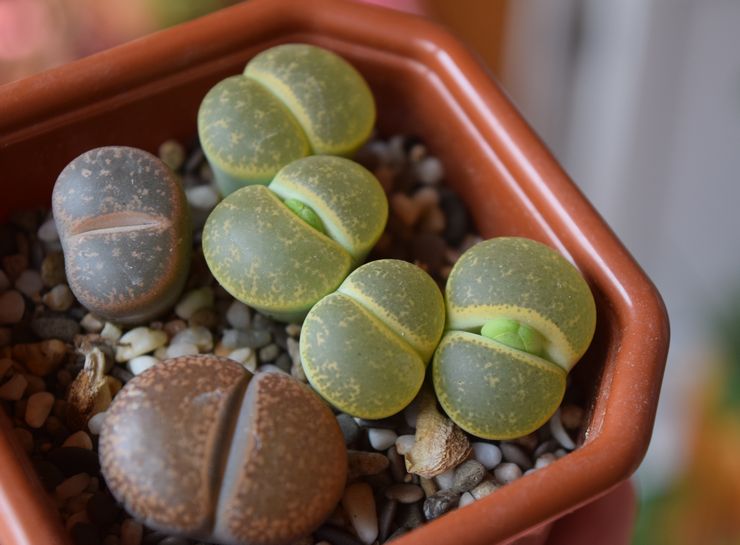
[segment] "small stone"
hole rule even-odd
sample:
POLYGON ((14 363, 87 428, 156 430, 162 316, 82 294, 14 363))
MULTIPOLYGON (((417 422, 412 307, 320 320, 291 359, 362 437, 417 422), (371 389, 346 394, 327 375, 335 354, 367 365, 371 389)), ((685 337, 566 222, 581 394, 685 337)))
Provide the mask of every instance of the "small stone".
POLYGON ((460 497, 458 504, 458 508, 460 508, 465 507, 465 506, 475 502, 476 498, 469 492, 464 492, 460 497))
POLYGON ((213 350, 213 335, 207 328, 200 326, 189 327, 181 331, 174 336, 170 342, 171 346, 182 343, 195 345, 200 352, 207 352, 213 350))
POLYGON ((133 519, 128 518, 122 522, 120 536, 121 538, 120 545, 140 545, 143 537, 143 526, 133 519))
POLYGON ((30 374, 25 374, 24 377, 28 382, 28 385, 26 389, 25 395, 30 396, 36 393, 46 391, 46 384, 44 380, 40 377, 30 374))
POLYGON ((67 311, 74 303, 75 299, 69 287, 65 284, 59 284, 54 287, 42 297, 42 302, 52 310, 57 311, 67 311))
POLYGON ((434 478, 430 478, 420 477, 420 485, 424 492, 426 497, 434 495, 439 489, 436 484, 434 478))
POLYGON ((501 464, 494 469, 494 475, 498 482, 502 484, 507 484, 514 481, 522 476, 522 469, 515 463, 506 462, 501 464))
POLYGON ((175 308, 175 314, 182 319, 187 320, 197 311, 204 308, 212 308, 214 305, 214 293, 212 288, 208 287, 205 287, 193 290, 186 293, 177 304, 175 308))
POLYGON ((405 466, 404 459, 398 452, 395 445, 388 449, 387 456, 390 462, 390 470, 393 480, 397 482, 405 482, 408 475, 405 466))
POLYGON ((288 338, 286 342, 286 347, 288 354, 292 361, 293 365, 301 365, 300 350, 300 345, 298 340, 293 338, 288 338))
POLYGON ((228 354, 229 359, 236 361, 252 372, 256 371, 257 364, 256 355, 253 350, 247 347, 243 347, 232 351, 228 354))
POLYGON ((197 211, 204 211, 209 212, 215 207, 219 200, 219 194, 211 185, 201 184, 186 189, 185 193, 190 206, 197 211))
POLYGON ((418 220, 423 210, 421 204, 417 202, 403 193, 397 192, 399 193, 393 193, 390 198, 390 205, 393 212, 401 221, 405 225, 409 227, 413 226, 418 220))
POLYGON ((59 237, 53 217, 46 220, 39 228, 37 232, 37 238, 43 242, 50 243, 59 242, 59 237))
POLYGON ((25 300, 19 291, 13 290, 8 290, 1 294, 0 295, 0 324, 13 324, 17 323, 22 319, 25 309, 25 300))
POLYGON ((339 413, 336 418, 344 438, 345 444, 348 445, 352 444, 357 438, 359 434, 359 427, 355 421, 351 416, 344 413, 339 413))
POLYGON ((55 286, 66 282, 66 275, 64 265, 64 258, 62 252, 54 252, 47 255, 44 258, 41 265, 41 276, 44 286, 49 287, 55 286))
POLYGON ((446 225, 446 218, 439 206, 433 206, 424 213, 418 225, 418 230, 423 233, 438 235, 442 234, 446 225))
POLYGON ((381 454, 362 451, 348 450, 348 481, 354 480, 360 477, 375 475, 385 470, 389 465, 389 461, 387 457, 381 454))
POLYGON ((461 492, 470 490, 479 484, 486 474, 486 468, 479 462, 475 460, 467 460, 458 466, 455 470, 453 484, 452 488, 461 492))
POLYGON ((379 529, 378 539, 380 543, 385 542, 390 532, 391 524, 392 526, 398 507, 398 502, 394 500, 387 500, 382 503, 378 519, 379 529))
POLYGON ((513 442, 521 447, 528 453, 534 451, 538 444, 539 440, 536 432, 531 433, 514 439, 513 442))
POLYGON ((265 346, 259 350, 259 358, 261 362, 270 362, 275 360, 280 353, 280 348, 276 344, 272 343, 265 346))
POLYGON ((252 329, 260 331, 271 330, 274 325, 274 321, 270 318, 258 312, 255 312, 252 319, 252 329))
POLYGON ((288 374, 281 368, 276 366, 276 365, 267 363, 269 364, 263 364, 258 368, 258 372, 265 373, 271 372, 275 373, 288 374))
POLYGON ((360 540, 367 545, 373 544, 378 535, 378 522, 375 503, 372 489, 367 483, 361 482, 356 482, 348 486, 345 490, 341 503, 352 524, 355 531, 360 540))
POLYGON ((420 486, 413 484, 396 483, 387 488, 385 492, 386 498, 395 500, 401 503, 407 504, 410 503, 414 503, 424 499, 425 495, 423 490, 420 486))
POLYGON ((563 406, 560 410, 561 421, 566 430, 578 430, 581 426, 585 418, 585 410, 579 406, 571 404, 563 406))
POLYGON ((21 446, 26 453, 30 455, 33 451, 34 445, 34 439, 32 433, 25 428, 15 427, 14 432, 21 446))
POLYGON ((18 277, 22 274, 22 272, 28 269, 28 258, 20 252, 2 257, 2 267, 10 281, 15 282, 18 277))
POLYGON ((468 213, 465 204, 456 193, 446 188, 440 188, 440 206, 446 218, 446 223, 443 235, 446 242, 452 246, 457 246, 462 243, 469 229, 468 213))
POLYGON ((29 397, 25 415, 25 420, 28 425, 33 428, 40 428, 45 422, 50 413, 54 403, 54 396, 48 392, 38 392, 29 397))
POLYGON ((183 356, 196 355, 200 353, 200 352, 197 346, 193 344, 184 342, 179 343, 170 345, 166 350, 166 354, 167 358, 173 358, 183 356))
POLYGON ((120 381, 122 385, 126 383, 134 377, 134 374, 127 369, 118 365, 114 365, 109 374, 120 381))
POLYGON ((373 449, 380 451, 385 450, 394 445, 397 438, 397 434, 393 430, 377 428, 370 428, 368 431, 368 439, 373 449))
POLYGON ((7 373, 13 368, 15 364, 12 359, 8 358, 0 357, 0 379, 4 378, 7 373))
POLYGON ((34 270, 29 269, 22 272, 17 279, 15 283, 15 288, 28 297, 32 298, 40 293, 43 288, 43 282, 40 273, 34 270))
POLYGON ((427 185, 435 185, 439 184, 444 176, 444 170, 441 161, 437 158, 432 156, 428 156, 418 161, 414 166, 414 172, 418 180, 427 185))
POLYGON ((58 500, 64 500, 78 495, 84 492, 90 482, 90 475, 86 473, 79 473, 66 479, 55 488, 55 495, 58 500))
POLYGON ((459 492, 452 490, 441 490, 429 497, 424 501, 423 508, 424 515, 427 520, 432 520, 440 516, 453 508, 458 502, 461 494, 459 492))
POLYGON ((88 429, 92 435, 100 435, 101 429, 106 416, 106 412, 100 412, 91 417, 88 423, 88 429))
POLYGON ((545 453, 536 459, 534 467, 538 469, 546 466, 552 463, 557 460, 557 456, 553 453, 545 453))
POLYGON ((562 447, 568 450, 573 450, 576 446, 569 434, 567 432, 561 420, 559 409, 550 419, 549 426, 552 436, 559 442, 562 447))
POLYGON ((53 339, 58 339, 70 343, 74 341, 75 336, 80 333, 80 326, 78 322, 62 315, 42 315, 30 321, 31 329, 37 337, 44 340, 53 339))
POLYGON ((92 440, 90 436, 84 431, 80 430, 71 435, 66 439, 62 445, 64 447, 75 447, 87 449, 92 451, 93 445, 92 440))
POLYGON ((158 150, 158 157, 173 171, 178 171, 184 162, 186 155, 185 150, 182 144, 174 139, 170 139, 161 143, 158 150))
POLYGON ((481 463, 487 471, 496 467, 502 461, 502 454, 500 448, 494 444, 482 442, 474 442, 472 445, 474 459, 481 463))
POLYGON ((157 358, 148 355, 136 356, 138 357, 133 358, 127 362, 127 366, 130 372, 137 375, 148 369, 159 362, 157 358))
POLYGON ((297 339, 301 332, 302 328, 300 324, 292 323, 285 326, 285 330, 288 336, 297 339))
POLYGON ((80 323, 83 329, 89 333, 100 333, 103 329, 104 324, 102 320, 96 316, 92 312, 88 312, 82 319, 80 323))
POLYGON ((117 343, 122 335, 122 331, 119 327, 114 324, 110 322, 106 322, 103 328, 100 333, 101 337, 113 343, 117 343))
POLYGON ((524 470, 526 470, 532 467, 532 463, 529 457, 522 448, 515 444, 507 442, 501 442, 499 447, 502 453, 503 459, 507 462, 515 463, 524 470))
POLYGON ((176 319, 168 321, 164 324, 162 328, 171 340, 173 338, 179 333, 188 327, 188 323, 184 320, 180 319, 176 319))
POLYGON ((297 380, 304 383, 308 382, 305 372, 301 364, 300 360, 298 361, 293 361, 290 371, 291 376, 297 380))
MULTIPOLYGON (((268 330, 258 330, 252 329, 245 332, 244 342, 247 347, 254 349, 259 349, 269 344, 270 344, 272 336, 268 330)), ((256 316, 260 316, 258 313, 256 316)))
POLYGON ((452 468, 436 476, 435 479, 437 486, 442 490, 444 490, 452 488, 454 483, 455 469, 456 468, 452 468))
POLYGON ((126 333, 118 340, 115 357, 117 362, 125 362, 137 356, 143 355, 153 351, 167 343, 167 334, 161 330, 156 330, 146 327, 136 327, 126 333))
POLYGON ((469 491, 475 499, 478 500, 489 495, 495 491, 499 487, 491 480, 485 480, 469 491))
POLYGON ((202 308, 193 313, 193 314, 187 322, 190 327, 203 327, 207 329, 215 329, 219 322, 219 316, 213 308, 202 308))
POLYGON ((0 399, 13 401, 17 401, 22 398, 28 384, 28 382, 22 374, 17 373, 8 381, 1 386, 0 387, 0 399))
POLYGON ((535 459, 539 457, 543 454, 547 452, 551 452, 555 450, 559 445, 558 441, 551 438, 538 445, 536 449, 534 450, 533 455, 535 459))
POLYGON ((7 276, 4 271, 0 270, 0 292, 2 292, 8 289, 11 285, 11 284, 7 276))
POLYGON ((221 340, 222 345, 227 348, 233 349, 241 347, 247 347, 248 335, 243 331, 235 329, 228 329, 223 332, 221 340))
POLYGON ((53 492, 58 485, 65 479, 65 476, 61 470, 55 465, 49 461, 45 460, 33 460, 33 466, 36 473, 44 488, 48 492, 53 492))
POLYGON ((437 270, 443 265, 444 253, 446 247, 446 243, 440 236, 429 233, 417 233, 412 240, 412 255, 413 259, 425 264, 432 271, 437 270))
POLYGON ((395 442, 395 444, 398 454, 405 455, 413 449, 415 442, 415 436, 408 434, 404 435, 398 436, 395 442))

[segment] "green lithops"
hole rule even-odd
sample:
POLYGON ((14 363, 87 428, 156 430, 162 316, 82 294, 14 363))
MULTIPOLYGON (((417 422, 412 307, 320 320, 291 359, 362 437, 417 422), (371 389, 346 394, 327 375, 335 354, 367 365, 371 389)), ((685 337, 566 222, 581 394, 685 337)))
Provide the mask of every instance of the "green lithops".
POLYGON ((326 296, 311 309, 303 325, 300 341, 300 353, 305 374, 314 389, 335 407, 353 416, 371 419, 383 418, 399 412, 412 401, 423 383, 427 365, 444 330, 444 302, 440 290, 429 275, 414 265, 403 261, 386 259, 367 263, 349 275, 336 292, 326 296))
POLYGON ((563 397, 567 373, 583 355, 591 342, 595 330, 596 312, 594 299, 586 282, 575 267, 559 254, 543 244, 525 238, 503 237, 481 242, 465 252, 452 269, 446 286, 447 330, 435 353, 433 367, 434 386, 440 403, 450 417, 462 428, 476 436, 492 439, 514 438, 534 431, 554 413, 563 397))
POLYGON ((221 192, 226 195, 245 185, 269 183, 280 168, 292 161, 313 154, 351 156, 369 137, 375 122, 375 104, 369 87, 357 70, 339 56, 325 49, 306 44, 286 44, 263 51, 248 63, 243 74, 226 78, 211 89, 204 98, 198 114, 199 137, 221 192))
POLYGON ((381 185, 369 171, 351 160, 332 156, 311 156, 293 162, 281 169, 268 186, 256 185, 244 187, 223 199, 210 214, 203 229, 203 250, 208 265, 217 281, 237 299, 275 318, 287 321, 300 320, 321 297, 334 291, 351 271, 361 262, 383 232, 388 216, 388 204, 381 185))

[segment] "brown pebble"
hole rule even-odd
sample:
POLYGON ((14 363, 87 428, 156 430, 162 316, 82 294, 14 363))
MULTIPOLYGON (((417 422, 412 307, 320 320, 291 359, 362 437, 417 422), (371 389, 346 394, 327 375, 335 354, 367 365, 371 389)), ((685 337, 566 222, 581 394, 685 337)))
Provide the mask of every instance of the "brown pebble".
POLYGON ((20 400, 25 392, 28 385, 28 382, 22 374, 17 373, 0 387, 0 399, 3 399, 11 401, 16 401, 20 400))
POLYGON ((28 266, 28 260, 25 255, 19 253, 13 254, 2 257, 2 267, 11 283, 15 283, 16 281, 23 271, 27 270, 28 266))
POLYGON ((12 357, 17 361, 24 364, 28 370, 36 376, 43 377, 57 370, 64 361, 67 354, 67 348, 64 342, 56 339, 50 339, 35 343, 16 344, 12 350, 12 357))
POLYGON ((414 503, 423 499, 425 496, 423 489, 419 486, 414 484, 408 484, 396 483, 385 490, 385 494, 386 498, 396 500, 402 503, 414 503))
POLYGON ((90 436, 84 431, 80 430, 69 436, 64 442, 62 446, 65 447, 77 447, 92 450, 93 446, 92 440, 90 436))
POLYGON ((569 404, 562 407, 560 411, 560 416, 563 426, 568 430, 575 430, 581 427, 585 416, 585 412, 580 406, 569 404))
POLYGON ((44 286, 50 288, 56 285, 66 283, 66 274, 64 268, 64 258, 62 252, 52 252, 54 253, 47 254, 41 264, 41 276, 44 286))
POLYGON ((121 538, 120 545, 140 545, 143 535, 143 526, 138 522, 130 518, 123 521, 121 525, 121 538))
POLYGON ((25 420, 28 425, 33 428, 39 428, 44 425, 46 420, 49 415, 54 403, 54 396, 48 392, 38 392, 29 397, 25 413, 25 420))
POLYGON ((390 198, 390 202, 391 208, 396 217, 398 217, 405 226, 410 227, 416 224, 423 210, 421 204, 413 199, 402 193, 393 193, 390 198))
POLYGON ((9 290, 0 294, 0 324, 15 324, 22 320, 25 310, 25 300, 23 296, 19 291, 13 290, 9 290))
POLYGON ((348 474, 347 478, 351 481, 360 477, 377 474, 385 470, 389 465, 389 461, 387 457, 379 453, 349 450, 348 453, 348 474))
POLYGON ((386 499, 382 504, 380 508, 380 513, 378 517, 378 525, 379 529, 378 536, 379 541, 382 543, 386 540, 390 532, 390 529, 396 514, 398 505, 398 501, 391 499, 386 499))
POLYGON ((84 492, 90 481, 90 475, 86 473, 79 473, 66 479, 55 488, 55 497, 60 500, 64 500, 78 495, 84 492))

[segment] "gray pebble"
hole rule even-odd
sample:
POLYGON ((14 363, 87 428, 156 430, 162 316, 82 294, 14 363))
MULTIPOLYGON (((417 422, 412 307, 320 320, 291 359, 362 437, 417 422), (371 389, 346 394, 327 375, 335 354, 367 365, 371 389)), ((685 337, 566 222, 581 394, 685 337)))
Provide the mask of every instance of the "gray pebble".
POLYGON ((368 438, 371 445, 375 450, 382 451, 386 450, 395 444, 398 435, 393 430, 380 428, 370 428, 368 431, 368 438))
POLYGON ((252 316, 249 307, 240 301, 234 300, 230 305, 226 313, 226 320, 234 329, 245 330, 250 326, 252 316))
POLYGON ((405 462, 403 457, 397 452, 397 448, 395 446, 391 446, 386 453, 390 463, 391 474, 395 482, 404 482, 407 474, 405 467, 405 462))
POLYGON ((344 413, 339 413, 336 417, 338 423, 344 437, 346 446, 352 444, 357 438, 359 434, 359 427, 355 421, 354 418, 344 413))
POLYGON ((15 283, 15 288, 30 298, 38 294, 42 290, 44 286, 42 278, 39 272, 32 269, 27 269, 21 273, 15 283))
POLYGON ((489 495, 495 491, 498 487, 493 481, 489 480, 484 480, 474 488, 470 492, 475 499, 478 500, 489 495))
MULTIPOLYGON (((265 330, 252 329, 245 333, 244 342, 247 347, 254 349, 258 349, 267 346, 271 341, 271 335, 269 331, 265 330)), ((260 315, 256 313, 255 318, 260 315)))
POLYGON ((530 469, 533 465, 531 460, 521 447, 512 443, 505 442, 501 442, 499 446, 503 455, 503 459, 507 462, 515 463, 524 470, 530 469))
POLYGON ((398 509, 398 513, 395 521, 400 525, 409 528, 415 528, 423 524, 426 520, 426 518, 421 501, 416 503, 408 504, 399 504, 398 509))
POLYGON ((81 329, 79 323, 61 315, 47 315, 45 316, 40 316, 31 320, 31 330, 41 339, 59 339, 66 342, 73 342, 75 335, 79 334, 81 329))
POLYGON ((469 227, 468 213, 464 203, 457 194, 446 188, 440 188, 440 206, 445 215, 446 219, 445 228, 443 232, 443 236, 446 242, 452 246, 458 246, 463 240, 468 231, 469 227))
POLYGON ((458 466, 455 471, 452 489, 461 492, 467 491, 478 485, 482 480, 486 473, 485 467, 479 462, 475 460, 467 460, 458 466))
POLYGON ((522 469, 517 464, 505 462, 501 464, 494 469, 494 475, 499 483, 503 484, 507 484, 521 477, 522 475, 522 469))
MULTIPOLYGON (((271 362, 275 360, 280 353, 280 349, 277 345, 273 343, 265 346, 259 350, 259 358, 261 362, 271 362)), ((289 366, 285 371, 289 372, 290 368, 289 366)))
POLYGON ((252 320, 252 326, 254 330, 263 331, 270 330, 274 323, 270 318, 256 311, 252 320))
POLYGON ((414 169, 416 176, 423 184, 430 185, 435 185, 440 183, 444 175, 444 170, 441 161, 437 158, 432 156, 428 156, 417 162, 414 169))
POLYGON ((380 508, 379 519, 379 524, 378 522, 379 530, 378 537, 380 542, 383 543, 387 539, 390 532, 390 528, 397 512, 398 502, 391 499, 383 502, 380 508))
POLYGON ((279 355, 275 361, 275 365, 286 371, 286 372, 290 374, 292 373, 293 363, 290 357, 287 353, 284 352, 279 355))
POLYGON ((533 454, 534 458, 538 458, 543 454, 547 452, 551 452, 555 450, 559 445, 556 439, 549 439, 538 445, 533 454))
POLYGON ((453 490, 442 490, 427 498, 424 503, 423 508, 424 515, 427 520, 432 520, 440 516, 450 510, 458 504, 461 493, 453 490))
POLYGON ((420 486, 413 484, 397 483, 392 485, 385 490, 385 497, 405 504, 418 502, 424 498, 425 496, 424 492, 420 486))
POLYGON ((221 342, 224 347, 234 349, 242 347, 248 347, 248 343, 250 338, 246 332, 235 329, 224 330, 221 342))
POLYGON ((557 460, 557 456, 553 453, 545 453, 536 459, 534 467, 538 469, 546 466, 552 463, 557 460))
POLYGON ((119 365, 114 365, 110 373, 111 375, 119 380, 124 384, 133 378, 134 374, 125 368, 119 365))

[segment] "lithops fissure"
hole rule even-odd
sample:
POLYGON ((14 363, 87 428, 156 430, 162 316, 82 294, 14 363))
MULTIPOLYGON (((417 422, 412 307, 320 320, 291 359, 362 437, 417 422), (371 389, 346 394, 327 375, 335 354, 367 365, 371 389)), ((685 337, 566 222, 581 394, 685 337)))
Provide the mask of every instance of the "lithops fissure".
POLYGON ((414 265, 400 260, 380 260, 365 264, 349 275, 336 292, 325 297, 312 308, 303 325, 300 341, 300 354, 305 373, 312 386, 332 405, 353 416, 370 419, 384 418, 400 411, 412 401, 423 383, 426 367, 444 329, 444 304, 441 292, 429 275, 414 265))
POLYGON ((348 159, 329 156, 312 156, 295 161, 282 169, 268 187, 257 185, 245 187, 231 194, 216 206, 206 222, 203 233, 203 249, 208 266, 219 283, 237 299, 277 319, 288 321, 300 320, 321 297, 335 290, 354 267, 362 260, 382 234, 388 215, 387 200, 380 184, 370 172, 348 159))
POLYGON ((117 396, 107 414, 100 437, 101 470, 113 494, 136 519, 161 531, 228 545, 264 545, 288 543, 313 531, 332 511, 342 495, 347 471, 347 455, 340 429, 330 410, 310 389, 284 374, 273 373, 253 375, 231 360, 206 355, 181 357, 156 365, 130 381, 117 396), (290 471, 290 482, 285 480, 286 471, 290 471))
POLYGON ((116 146, 91 149, 70 162, 60 174, 54 188, 52 200, 54 216, 64 252, 66 272, 70 287, 79 301, 97 315, 113 321, 125 323, 141 323, 157 316, 174 304, 184 285, 189 267, 192 234, 188 208, 183 189, 170 169, 156 157, 140 149, 116 146))
POLYGON ((451 271, 446 288, 447 330, 434 356, 433 371, 434 385, 441 405, 455 422, 468 432, 483 438, 504 439, 525 435, 540 426, 553 414, 563 397, 567 373, 583 355, 591 342, 595 330, 596 308, 590 289, 578 270, 559 254, 543 244, 524 238, 502 237, 479 243, 463 254, 451 271))
POLYGON ((204 151, 212 167, 221 192, 226 195, 245 185, 268 183, 283 165, 311 154, 351 155, 368 139, 374 124, 376 112, 373 97, 365 80, 348 62, 328 50, 306 44, 285 44, 261 52, 247 64, 243 74, 225 79, 212 88, 203 99, 198 116, 198 129, 204 151))

